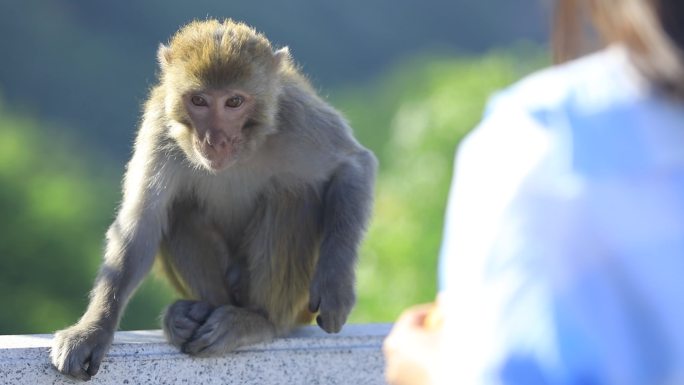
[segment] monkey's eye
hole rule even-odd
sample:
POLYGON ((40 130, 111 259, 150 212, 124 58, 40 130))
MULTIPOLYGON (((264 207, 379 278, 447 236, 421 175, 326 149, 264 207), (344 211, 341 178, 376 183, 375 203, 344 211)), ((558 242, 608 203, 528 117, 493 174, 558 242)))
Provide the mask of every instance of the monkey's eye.
POLYGON ((208 104, 206 100, 201 96, 197 95, 193 95, 190 100, 193 105, 198 106, 207 106, 208 104))
POLYGON ((243 104, 244 99, 241 95, 236 95, 231 97, 226 101, 226 106, 232 108, 236 108, 243 104))

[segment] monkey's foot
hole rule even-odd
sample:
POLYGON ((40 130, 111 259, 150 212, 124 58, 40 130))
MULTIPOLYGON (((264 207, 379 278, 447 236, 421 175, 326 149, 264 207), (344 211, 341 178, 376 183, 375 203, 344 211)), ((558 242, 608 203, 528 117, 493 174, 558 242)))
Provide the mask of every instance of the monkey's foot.
POLYGON ((213 309, 211 305, 205 302, 189 300, 179 300, 168 307, 165 312, 163 318, 163 327, 164 333, 168 341, 175 346, 181 349, 190 340, 201 325, 203 325, 210 315, 213 309))
POLYGON ((262 315, 250 310, 229 305, 217 307, 201 326, 195 332, 190 339, 182 348, 183 352, 193 355, 208 356, 230 352, 241 346, 268 341, 275 337, 275 326, 262 315))

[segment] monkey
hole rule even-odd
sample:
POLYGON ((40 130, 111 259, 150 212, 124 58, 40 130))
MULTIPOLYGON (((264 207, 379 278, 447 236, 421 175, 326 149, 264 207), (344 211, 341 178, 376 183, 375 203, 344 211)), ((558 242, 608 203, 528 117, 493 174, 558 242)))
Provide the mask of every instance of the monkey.
POLYGON ((52 365, 63 374, 86 381, 97 373, 128 301, 156 260, 182 298, 167 307, 162 316, 162 329, 169 342, 188 355, 207 356, 228 353, 243 345, 269 341, 313 320, 327 333, 339 333, 356 301, 355 272, 358 250, 370 219, 378 163, 375 155, 356 140, 350 126, 341 114, 317 94, 286 48, 275 49, 266 36, 240 21, 208 19, 187 23, 158 49, 159 76, 144 107, 131 158, 124 173, 121 202, 112 225, 107 229, 103 261, 94 283, 85 312, 74 325, 55 333, 50 353, 52 365))

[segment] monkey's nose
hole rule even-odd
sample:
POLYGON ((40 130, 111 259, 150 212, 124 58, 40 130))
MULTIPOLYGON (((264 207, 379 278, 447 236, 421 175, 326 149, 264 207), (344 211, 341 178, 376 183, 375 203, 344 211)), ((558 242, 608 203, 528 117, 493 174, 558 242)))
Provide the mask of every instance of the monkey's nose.
POLYGON ((224 134, 220 132, 216 133, 210 133, 206 137, 207 144, 211 147, 215 149, 222 150, 227 147, 229 143, 228 139, 224 134))

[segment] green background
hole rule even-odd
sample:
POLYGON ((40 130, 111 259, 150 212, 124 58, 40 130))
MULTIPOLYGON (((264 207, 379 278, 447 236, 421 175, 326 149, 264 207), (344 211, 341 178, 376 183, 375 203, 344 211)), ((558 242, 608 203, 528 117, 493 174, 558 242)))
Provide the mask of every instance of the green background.
MULTIPOLYGON (((120 196, 120 181, 130 150, 141 103, 155 78, 155 49, 183 22, 208 15, 242 19, 266 32, 278 46, 288 45, 323 96, 346 115, 360 141, 375 152, 381 162, 373 220, 361 251, 358 269, 358 302, 349 322, 392 322, 405 306, 433 299, 436 289, 436 271, 444 209, 452 172, 453 155, 461 138, 479 122, 488 96, 546 63, 543 10, 532 0, 513 8, 507 1, 426 1, 419 10, 409 1, 349 2, 336 3, 295 1, 285 8, 277 2, 231 5, 209 2, 152 1, 134 5, 123 2, 82 3, 49 0, 0 3, 0 52, 5 52, 0 72, 0 192, 0 334, 44 333, 60 329, 76 321, 86 307, 89 290, 101 260, 104 233, 113 218, 120 196), (500 17, 501 7, 509 9, 507 18, 500 17)), ((175 297, 164 281, 152 274, 133 298, 123 320, 122 329, 158 329, 161 309, 175 297)))

